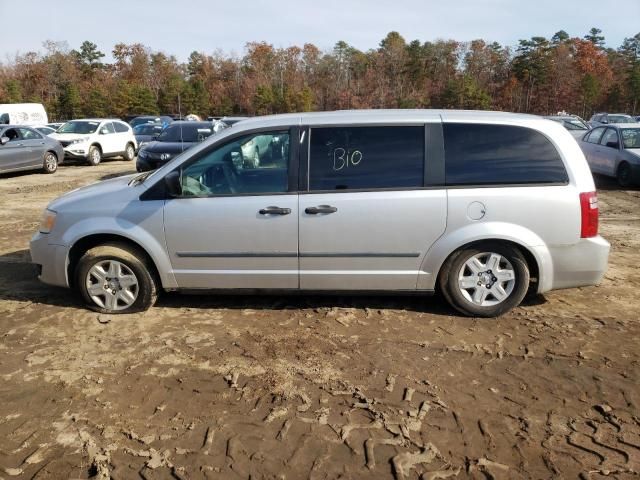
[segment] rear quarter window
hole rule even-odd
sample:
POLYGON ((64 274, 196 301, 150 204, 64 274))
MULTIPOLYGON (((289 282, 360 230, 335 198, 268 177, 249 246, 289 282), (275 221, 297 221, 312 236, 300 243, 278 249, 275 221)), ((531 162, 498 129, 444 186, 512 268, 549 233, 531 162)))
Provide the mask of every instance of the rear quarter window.
POLYGON ((551 183, 564 184, 568 182, 568 176, 560 155, 552 143, 541 133, 531 129, 517 126, 465 124, 450 123, 443 125, 445 150, 445 172, 447 185, 494 185, 551 183))

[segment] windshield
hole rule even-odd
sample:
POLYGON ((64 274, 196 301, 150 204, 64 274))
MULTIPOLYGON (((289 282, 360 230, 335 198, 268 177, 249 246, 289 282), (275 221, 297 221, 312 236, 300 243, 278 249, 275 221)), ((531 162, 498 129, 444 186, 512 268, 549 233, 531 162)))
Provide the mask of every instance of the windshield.
POLYGON ((161 125, 147 124, 142 124, 137 126, 133 129, 135 135, 157 135, 161 133, 163 129, 161 125))
POLYGON ((608 119, 609 123, 615 124, 630 123, 635 123, 634 119, 628 116, 624 115, 608 115, 607 119, 608 119))
POLYGON ((640 148, 640 128, 625 128, 620 130, 622 138, 624 149, 633 149, 640 148))
POLYGON ((209 125, 202 125, 187 124, 183 125, 169 125, 159 136, 157 141, 166 142, 191 142, 193 143, 202 141, 213 133, 213 127, 209 125))
POLYGON ((57 132, 59 133, 82 134, 91 134, 95 132, 100 124, 100 122, 88 121, 71 121, 66 123, 59 128, 57 132))

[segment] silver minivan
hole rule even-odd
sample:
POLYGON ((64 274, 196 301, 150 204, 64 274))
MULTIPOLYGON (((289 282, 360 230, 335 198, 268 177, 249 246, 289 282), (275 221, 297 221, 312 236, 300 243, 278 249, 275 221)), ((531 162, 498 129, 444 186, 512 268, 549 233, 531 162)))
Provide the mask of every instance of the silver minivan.
POLYGON ((499 316, 521 302, 527 293, 598 284, 606 269, 610 244, 598 235, 598 207, 594 183, 585 158, 572 136, 558 123, 533 116, 494 112, 414 110, 375 110, 277 115, 248 119, 204 141, 153 172, 117 178, 75 190, 55 200, 46 208, 40 228, 31 241, 31 255, 44 283, 78 289, 89 308, 107 313, 128 313, 152 307, 160 291, 201 290, 229 292, 391 292, 429 294, 440 291, 454 308, 467 315, 488 317, 499 316), (248 152, 257 155, 251 145, 261 145, 258 161, 242 158, 248 152))

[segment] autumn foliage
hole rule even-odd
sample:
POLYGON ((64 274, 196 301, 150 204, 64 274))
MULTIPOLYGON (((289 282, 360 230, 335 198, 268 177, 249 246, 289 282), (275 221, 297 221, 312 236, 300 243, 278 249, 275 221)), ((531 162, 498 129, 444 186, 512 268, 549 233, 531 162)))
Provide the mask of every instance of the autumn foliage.
POLYGON ((594 28, 583 38, 572 38, 562 30, 551 38, 533 37, 513 47, 477 40, 466 42, 439 40, 431 42, 407 41, 397 32, 390 32, 374 50, 362 51, 339 41, 331 51, 322 51, 312 44, 279 48, 264 42, 248 43, 241 57, 218 51, 207 54, 193 51, 185 64, 175 57, 139 44, 113 46, 111 63, 103 62, 105 55, 94 44, 86 40, 78 50, 70 50, 65 43, 45 42, 42 51, 19 54, 9 63, 0 65, 0 103, 23 102, 43 102, 52 119, 168 113, 195 113, 202 116, 239 114, 248 115, 318 110, 377 108, 446 108, 491 109, 547 114, 563 110, 587 117, 596 110, 636 113, 640 110, 640 34, 627 38, 618 49, 606 48, 599 30, 594 28))

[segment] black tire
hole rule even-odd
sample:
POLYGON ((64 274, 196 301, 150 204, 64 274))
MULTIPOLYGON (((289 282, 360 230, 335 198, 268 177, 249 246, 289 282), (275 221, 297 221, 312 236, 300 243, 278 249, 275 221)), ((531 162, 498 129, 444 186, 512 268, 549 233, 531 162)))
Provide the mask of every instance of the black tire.
POLYGON ((96 145, 92 145, 89 149, 87 160, 89 164, 89 165, 96 166, 101 162, 102 157, 102 153, 100 147, 96 145))
POLYGON ((43 158, 43 171, 48 174, 51 174, 56 172, 58 168, 58 160, 57 155, 53 152, 47 151, 43 158))
POLYGON ((116 314, 126 314, 144 311, 154 305, 158 295, 158 283, 153 275, 154 271, 144 252, 124 244, 113 243, 95 247, 87 251, 80 259, 75 270, 75 286, 80 293, 86 305, 90 309, 101 313, 116 314), (100 305, 93 300, 87 289, 87 279, 90 271, 95 265, 110 260, 114 260, 122 264, 135 275, 137 282, 137 296, 134 302, 126 308, 116 310, 110 309, 100 305))
POLYGON ((134 144, 128 143, 125 148, 125 151, 123 155, 123 158, 128 161, 132 161, 135 157, 135 149, 133 145, 134 144))
POLYGON ((499 242, 484 242, 469 247, 465 247, 455 252, 450 256, 442 267, 439 279, 439 286, 445 298, 453 308, 465 315, 476 317, 498 317, 520 304, 528 291, 530 278, 529 270, 526 260, 519 249, 508 244, 499 242), (485 306, 476 304, 466 298, 461 288, 458 284, 458 278, 467 261, 473 257, 483 253, 495 253, 500 255, 511 264, 515 277, 515 281, 512 290, 505 299, 495 305, 485 306))
POLYGON ((621 187, 626 188, 630 187, 632 183, 632 170, 629 164, 623 161, 619 166, 616 174, 616 178, 618 183, 621 187))

